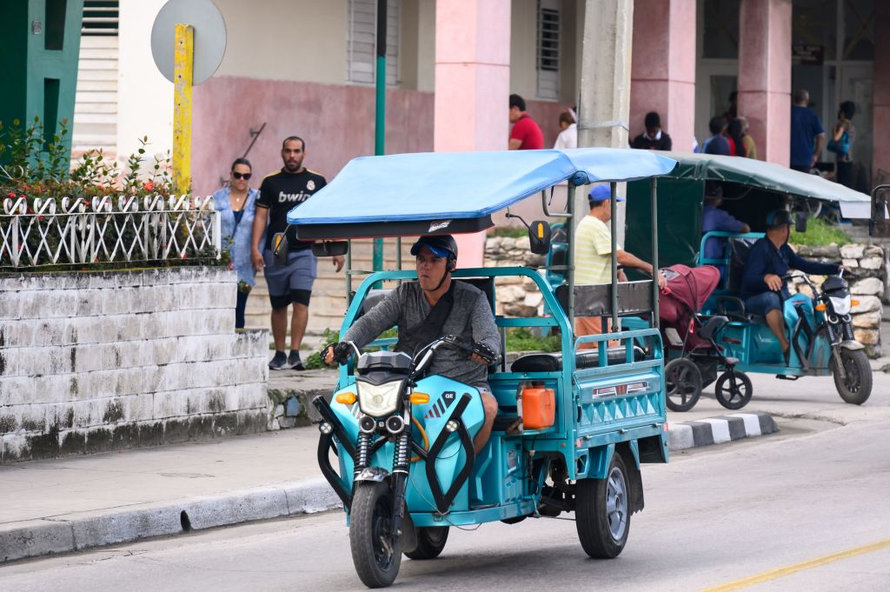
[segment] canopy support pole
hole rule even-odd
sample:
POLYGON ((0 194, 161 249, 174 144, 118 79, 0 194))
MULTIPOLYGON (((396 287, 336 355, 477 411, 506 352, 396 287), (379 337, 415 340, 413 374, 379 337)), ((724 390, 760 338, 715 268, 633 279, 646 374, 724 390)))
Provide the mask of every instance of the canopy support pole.
MULTIPOLYGON (((569 326, 574 333, 575 302, 574 293, 575 279, 574 281, 575 258, 575 249, 573 248, 574 238, 574 224, 570 222, 565 224, 566 234, 566 246, 568 253, 566 274, 568 286, 568 308, 569 326)), ((574 201, 576 189, 574 182, 570 179, 568 183, 567 217, 571 218, 574 211, 574 201)), ((546 212, 546 201, 544 206, 546 212)))
MULTIPOLYGON (((611 251, 612 255, 611 262, 611 313, 612 325, 611 330, 617 330, 618 322, 618 270, 617 253, 618 249, 617 240, 617 197, 616 190, 618 185, 614 182, 610 182, 610 200, 611 218, 610 222, 611 240, 611 251)), ((603 328, 602 333, 609 333, 610 331, 603 328)))
MULTIPOLYGON (((386 67, 387 0, 377 0, 376 54, 376 96, 375 119, 375 155, 384 155, 385 151, 386 67)), ((373 241, 373 263, 372 268, 376 271, 382 270, 384 266, 384 240, 376 237, 373 241)))
POLYGON ((659 296, 658 279, 659 267, 658 254, 657 189, 657 177, 650 177, 650 202, 652 242, 652 255, 651 260, 653 269, 652 286, 652 312, 650 326, 657 329, 659 325, 659 296))

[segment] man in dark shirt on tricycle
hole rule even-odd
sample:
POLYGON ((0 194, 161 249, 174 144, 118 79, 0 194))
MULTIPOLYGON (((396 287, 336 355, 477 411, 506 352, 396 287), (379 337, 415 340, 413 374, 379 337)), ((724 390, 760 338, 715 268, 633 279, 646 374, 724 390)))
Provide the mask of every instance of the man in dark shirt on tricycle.
POLYGON ((767 216, 767 227, 766 237, 759 239, 750 249, 744 270, 740 296, 744 302, 747 312, 755 315, 764 316, 768 325, 778 339, 787 363, 789 352, 789 342, 786 335, 783 311, 783 303, 790 295, 785 285, 785 277, 791 268, 810 274, 828 275, 839 273, 841 266, 811 261, 797 255, 788 245, 792 215, 786 210, 775 210, 767 216))

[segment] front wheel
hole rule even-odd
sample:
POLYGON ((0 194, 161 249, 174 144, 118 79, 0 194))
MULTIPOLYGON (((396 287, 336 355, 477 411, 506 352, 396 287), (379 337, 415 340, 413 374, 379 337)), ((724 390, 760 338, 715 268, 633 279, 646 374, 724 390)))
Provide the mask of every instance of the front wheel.
POLYGON ((580 479, 576 485, 576 527, 582 547, 589 556, 595 558, 615 558, 621 553, 627 541, 631 520, 629 493, 630 480, 621 455, 615 452, 605 479, 580 479))
POLYGON ((731 372, 727 371, 722 374, 715 385, 715 396, 719 403, 726 408, 732 410, 737 410, 746 406, 751 399, 753 394, 753 386, 748 376, 742 372, 738 371, 731 372))
POLYGON ((872 370, 864 350, 852 350, 842 349, 841 356, 845 377, 840 378, 834 358, 832 358, 831 367, 837 391, 844 401, 851 404, 861 405, 870 397, 872 386, 872 370))
POLYGON ((378 588, 390 586, 398 575, 401 559, 401 544, 399 538, 392 534, 392 523, 394 503, 393 493, 388 484, 383 482, 361 482, 356 489, 351 507, 350 542, 353 561, 357 573, 362 582, 369 588, 378 588))
POLYGON ((407 557, 416 560, 432 559, 438 557, 444 548, 448 538, 449 531, 449 527, 446 526, 442 527, 423 527, 417 528, 417 546, 413 551, 404 553, 407 557))

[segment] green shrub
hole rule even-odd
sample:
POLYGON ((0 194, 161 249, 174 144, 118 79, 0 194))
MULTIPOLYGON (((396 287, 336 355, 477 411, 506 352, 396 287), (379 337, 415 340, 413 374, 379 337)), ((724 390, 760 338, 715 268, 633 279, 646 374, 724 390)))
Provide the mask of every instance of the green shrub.
POLYGON ((523 227, 496 227, 492 233, 492 236, 499 237, 521 238, 528 236, 528 230, 523 227))
POLYGON ((561 350, 561 341, 559 333, 544 337, 540 337, 531 332, 528 328, 522 327, 514 327, 507 330, 506 351, 529 351, 556 352, 561 350))
POLYGON ((803 246, 825 246, 833 243, 842 246, 850 242, 850 237, 839 228, 821 218, 809 218, 806 233, 797 233, 792 225, 791 235, 789 241, 791 244, 803 246))

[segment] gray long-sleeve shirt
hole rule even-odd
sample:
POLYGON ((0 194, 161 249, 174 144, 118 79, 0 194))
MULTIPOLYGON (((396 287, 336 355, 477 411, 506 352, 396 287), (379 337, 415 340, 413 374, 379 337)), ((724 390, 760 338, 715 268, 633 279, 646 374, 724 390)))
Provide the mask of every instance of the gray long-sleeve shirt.
MULTIPOLYGON (((384 331, 396 325, 401 328, 411 328, 425 320, 432 309, 417 282, 406 282, 388 294, 382 301, 356 321, 342 337, 342 341, 351 341, 361 348, 375 339, 384 331)), ((452 335, 482 343, 499 355, 500 341, 492 310, 484 294, 472 285, 457 280, 454 291, 454 304, 442 330, 442 335, 452 335)), ((464 354, 456 349, 443 347, 437 350, 428 373, 444 376, 476 387, 487 387, 487 367, 466 358, 464 354)))

